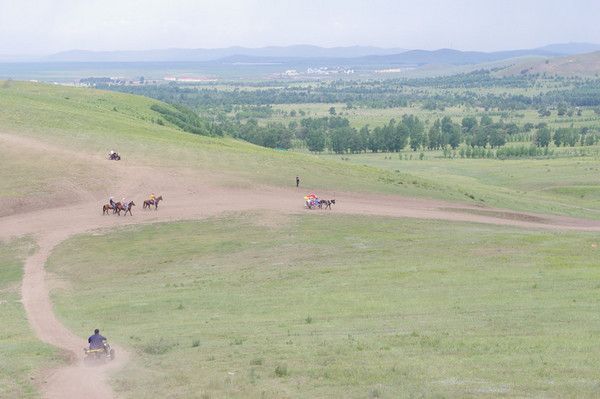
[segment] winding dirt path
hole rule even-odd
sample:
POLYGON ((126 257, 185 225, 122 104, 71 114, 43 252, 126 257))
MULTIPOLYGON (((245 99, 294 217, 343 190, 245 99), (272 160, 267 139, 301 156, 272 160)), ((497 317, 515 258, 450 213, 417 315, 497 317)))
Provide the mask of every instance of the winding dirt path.
MULTIPOLYGON (((337 192, 337 203, 332 211, 308 211, 303 208, 302 195, 308 188, 300 190, 260 186, 253 189, 229 187, 222 187, 215 183, 215 178, 208 180, 191 171, 136 166, 122 162, 117 165, 97 158, 94 162, 102 162, 103 169, 127 167, 130 177, 108 188, 112 194, 153 192, 163 195, 165 199, 158 212, 141 209, 142 196, 133 197, 137 204, 132 217, 102 216, 101 207, 104 201, 100 198, 69 206, 16 214, 0 218, 0 240, 16 236, 34 235, 39 249, 26 260, 22 289, 22 298, 29 322, 37 336, 42 340, 72 354, 74 362, 50 374, 41 388, 45 398, 90 398, 105 399, 115 397, 107 381, 111 374, 127 363, 128 355, 124 348, 117 347, 117 361, 95 368, 92 372, 82 364, 82 350, 86 340, 74 334, 57 319, 53 312, 44 266, 48 257, 56 245, 73 235, 99 229, 109 229, 124 225, 205 218, 226 212, 265 211, 289 214, 309 213, 324 216, 334 213, 443 220, 448 221, 484 223, 535 229, 587 231, 600 232, 600 222, 572 218, 524 213, 430 200, 367 194, 337 192)), ((327 197, 320 189, 313 189, 327 197)), ((36 146, 42 144, 25 142, 36 146)))

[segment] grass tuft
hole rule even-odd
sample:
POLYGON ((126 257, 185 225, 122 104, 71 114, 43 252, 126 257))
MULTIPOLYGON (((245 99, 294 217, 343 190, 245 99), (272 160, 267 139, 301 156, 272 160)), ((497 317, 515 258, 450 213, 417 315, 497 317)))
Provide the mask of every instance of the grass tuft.
POLYGON ((275 374, 276 376, 281 378, 282 377, 288 376, 289 374, 287 366, 288 365, 282 364, 278 365, 277 365, 275 369, 275 374))

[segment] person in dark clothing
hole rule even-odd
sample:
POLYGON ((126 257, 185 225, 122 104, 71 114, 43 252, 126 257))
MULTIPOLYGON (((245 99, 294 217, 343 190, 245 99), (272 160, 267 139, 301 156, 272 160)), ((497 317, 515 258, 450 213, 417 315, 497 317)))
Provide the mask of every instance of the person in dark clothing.
POLYGON ((300 180, 298 176, 296 176, 296 186, 298 189, 300 182, 300 180))
POLYGON ((100 349, 104 348, 104 341, 106 341, 106 338, 101 335, 99 329, 95 329, 94 331, 94 335, 93 335, 88 338, 88 342, 90 347, 90 349, 100 349))

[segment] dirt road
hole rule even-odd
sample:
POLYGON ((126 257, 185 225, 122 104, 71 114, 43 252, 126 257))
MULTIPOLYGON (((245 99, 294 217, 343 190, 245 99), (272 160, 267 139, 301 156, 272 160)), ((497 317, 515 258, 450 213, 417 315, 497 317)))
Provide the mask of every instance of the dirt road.
MULTIPOLYGON (((307 213, 323 215, 346 214, 414 218, 483 223, 538 229, 590 231, 600 232, 600 222, 563 217, 531 214, 430 200, 355 193, 337 193, 337 203, 332 211, 304 210, 301 193, 294 188, 286 189, 270 187, 243 188, 223 187, 215 183, 219 178, 199 178, 194 171, 174 170, 130 165, 125 162, 113 163, 97 158, 91 162, 102 162, 102 169, 127 167, 129 178, 122 179, 107 188, 107 194, 126 195, 137 203, 132 216, 102 216, 101 205, 107 201, 102 197, 67 206, 16 214, 0 218, 0 239, 33 234, 40 248, 26 260, 22 289, 22 298, 29 322, 37 336, 43 341, 74 354, 72 365, 52 371, 41 387, 44 398, 110 398, 114 396, 107 382, 110 374, 127 363, 128 355, 124 348, 117 347, 117 360, 108 365, 95 368, 92 373, 82 363, 82 350, 86 338, 77 336, 59 322, 53 312, 44 266, 49 255, 55 246, 72 235, 99 229, 112 229, 123 225, 206 218, 228 212, 261 211, 290 214, 307 213), (151 192, 165 196, 158 211, 142 209, 142 199, 151 192)), ((23 142, 25 146, 42 144, 23 142)))

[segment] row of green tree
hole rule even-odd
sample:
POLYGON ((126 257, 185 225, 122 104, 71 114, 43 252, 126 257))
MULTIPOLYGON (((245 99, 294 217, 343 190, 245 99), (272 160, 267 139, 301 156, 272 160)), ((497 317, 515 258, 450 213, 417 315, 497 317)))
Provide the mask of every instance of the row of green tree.
MULTIPOLYGON (((455 150, 462 144, 472 148, 493 149, 503 147, 507 142, 525 135, 533 135, 533 143, 538 147, 548 147, 552 141, 556 146, 595 145, 600 141, 600 135, 587 128, 560 128, 553 131, 544 122, 537 125, 529 123, 522 126, 501 121, 494 122, 489 116, 463 118, 459 124, 447 116, 437 120, 427 129, 425 123, 414 115, 405 115, 399 120, 392 119, 384 125, 371 129, 368 125, 358 129, 351 126, 347 118, 336 116, 300 119, 300 123, 293 121, 288 124, 280 123, 270 123, 265 126, 260 125, 256 119, 250 119, 245 122, 235 119, 222 118, 212 121, 202 118, 184 106, 178 105, 171 107, 155 104, 150 109, 160 114, 163 119, 190 133, 213 136, 229 135, 264 147, 290 149, 298 142, 314 152, 332 151, 336 153, 385 152, 398 152, 408 147, 414 151, 422 149, 436 150, 447 148, 455 150)), ((156 123, 165 124, 160 117, 156 123)))
POLYGON ((553 131, 546 124, 540 124, 534 136, 534 142, 537 147, 548 147, 553 142, 558 147, 573 147, 577 145, 586 146, 590 146, 598 144, 600 141, 600 134, 588 128, 559 128, 553 131))
MULTIPOLYGON (((554 155, 554 151, 546 147, 538 147, 534 145, 520 145, 518 146, 507 146, 496 149, 495 150, 490 148, 465 146, 461 147, 458 153, 461 158, 489 158, 487 159, 495 158, 499 159, 520 158, 543 157, 550 157, 554 155)), ((448 154, 447 150, 444 154, 448 154)))

